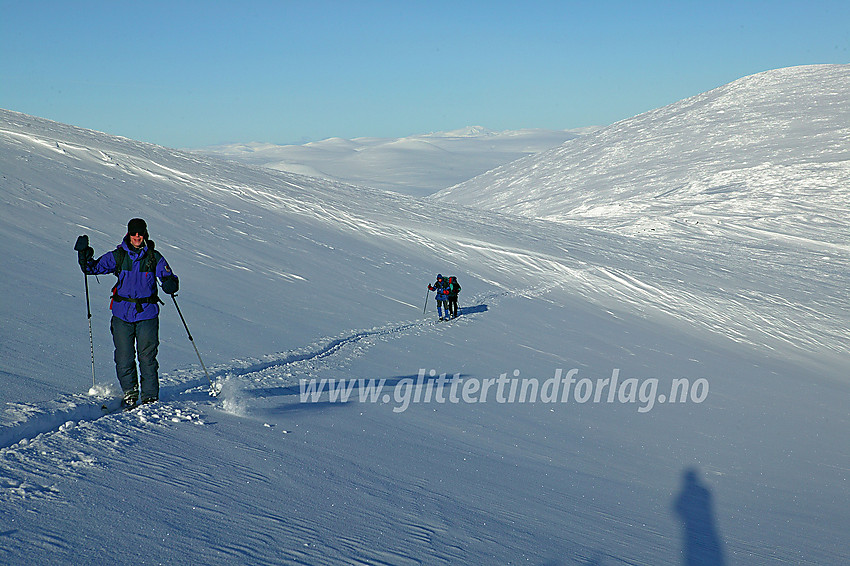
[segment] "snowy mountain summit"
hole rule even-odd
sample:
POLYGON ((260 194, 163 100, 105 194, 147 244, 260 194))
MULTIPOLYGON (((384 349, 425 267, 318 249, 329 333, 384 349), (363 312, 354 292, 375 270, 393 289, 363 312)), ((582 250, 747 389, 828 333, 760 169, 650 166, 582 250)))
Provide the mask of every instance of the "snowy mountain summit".
POLYGON ((434 195, 439 200, 546 219, 564 221, 581 218, 638 230, 677 222, 740 221, 753 227, 784 232, 817 232, 826 237, 825 226, 846 214, 850 191, 850 65, 818 65, 780 69, 749 76, 713 90, 622 121, 588 135, 566 142, 557 148, 510 163, 434 195))

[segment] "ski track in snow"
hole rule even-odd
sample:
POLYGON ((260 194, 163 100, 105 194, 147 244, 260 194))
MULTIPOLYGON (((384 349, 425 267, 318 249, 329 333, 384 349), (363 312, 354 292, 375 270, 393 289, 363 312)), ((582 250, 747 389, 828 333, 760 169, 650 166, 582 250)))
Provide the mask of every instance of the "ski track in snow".
MULTIPOLYGON (((32 479, 52 477, 56 470, 66 475, 81 467, 94 465, 91 446, 98 442, 119 447, 124 440, 121 434, 107 432, 110 427, 99 425, 118 421, 126 426, 183 422, 204 423, 203 407, 215 402, 207 397, 208 385, 201 368, 191 367, 161 375, 161 402, 151 407, 142 407, 130 413, 105 413, 101 406, 106 404, 113 410, 118 401, 115 397, 95 397, 81 394, 64 396, 50 403, 36 404, 10 403, 0 421, 0 466, 6 470, 4 484, 6 497, 52 497, 57 495, 47 482, 32 479), (56 443, 55 436, 72 436, 78 447, 70 451, 42 449, 56 443), (21 469, 29 470, 33 477, 19 473, 21 469)), ((489 304, 502 298, 544 294, 553 287, 569 286, 572 293, 594 302, 613 298, 622 304, 630 303, 643 310, 652 307, 675 318, 684 318, 687 313, 697 314, 692 320, 740 342, 754 342, 753 336, 738 330, 742 313, 750 312, 750 295, 756 295, 764 305, 784 300, 757 289, 723 297, 729 306, 720 310, 698 292, 679 289, 671 281, 678 273, 653 273, 653 261, 637 257, 639 269, 615 268, 616 262, 596 257, 592 263, 571 257, 550 255, 521 248, 497 247, 474 239, 455 243, 496 266, 510 264, 523 266, 530 273, 548 273, 548 286, 510 290, 469 297, 466 302, 472 304, 489 304)), ((300 379, 321 378, 324 371, 341 366, 339 361, 364 355, 375 342, 431 329, 439 324, 432 319, 391 324, 318 340, 304 347, 255 359, 235 360, 209 369, 217 387, 224 389, 219 399, 223 411, 247 417, 246 405, 252 389, 268 388, 296 396, 300 379)), ((819 337, 816 326, 798 329, 794 335, 780 332, 783 326, 764 318, 768 313, 753 313, 747 318, 751 329, 772 329, 771 338, 780 341, 796 341, 796 347, 806 346, 800 337, 811 334, 813 345, 819 337)), ((465 324, 479 316, 473 312, 449 324, 465 324)), ((810 312, 812 318, 823 317, 825 308, 810 312)), ((784 307, 801 311, 805 306, 788 304, 784 307)), ((433 299, 429 299, 429 306, 433 311, 433 299)), ((714 302, 720 297, 708 295, 714 302)))
MULTIPOLYGON (((0 469, 2 473, 0 499, 6 501, 23 498, 61 499, 59 491, 51 485, 51 479, 75 477, 79 470, 99 465, 95 447, 118 450, 131 444, 135 429, 147 426, 168 426, 175 423, 205 424, 204 408, 219 405, 222 410, 242 416, 251 415, 245 408, 244 393, 256 388, 273 386, 288 395, 298 395, 298 376, 320 377, 322 370, 339 365, 337 358, 349 359, 364 355, 374 343, 417 332, 429 331, 441 325, 469 324, 482 315, 473 306, 460 307, 460 317, 445 324, 432 319, 398 323, 317 341, 309 346, 259 359, 237 361, 211 368, 211 376, 220 394, 211 399, 203 370, 195 367, 160 375, 162 397, 158 403, 140 407, 128 412, 118 410, 120 396, 94 396, 81 394, 64 396, 50 403, 35 404, 9 403, 0 421, 0 469), (473 311, 464 315, 464 308, 473 311)), ((552 286, 544 286, 538 289, 492 293, 468 298, 469 305, 493 305, 503 298, 545 294, 552 286)))

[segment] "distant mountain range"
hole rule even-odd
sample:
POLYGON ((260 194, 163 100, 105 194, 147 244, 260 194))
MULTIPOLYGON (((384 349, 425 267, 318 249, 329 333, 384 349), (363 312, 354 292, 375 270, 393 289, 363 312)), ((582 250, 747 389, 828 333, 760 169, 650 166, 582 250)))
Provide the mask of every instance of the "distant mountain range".
POLYGON ((566 141, 599 129, 594 127, 571 130, 528 129, 496 132, 480 126, 471 126, 459 130, 424 134, 401 138, 360 138, 352 139, 332 138, 303 145, 279 145, 264 143, 229 144, 198 149, 199 153, 279 170, 378 188, 416 196, 424 196, 462 182, 506 163, 556 147, 566 141))

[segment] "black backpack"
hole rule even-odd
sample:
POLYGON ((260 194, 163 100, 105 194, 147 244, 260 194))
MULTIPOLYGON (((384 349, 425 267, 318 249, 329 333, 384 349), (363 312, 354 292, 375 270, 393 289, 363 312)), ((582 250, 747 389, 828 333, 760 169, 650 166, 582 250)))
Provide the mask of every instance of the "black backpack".
MULTIPOLYGON (((140 267, 140 271, 145 272, 150 272, 155 273, 158 263, 162 256, 159 252, 154 249, 154 243, 151 239, 147 241, 148 249, 147 253, 144 258, 140 267)), ((119 246, 112 252, 116 266, 114 274, 118 277, 122 270, 130 271, 132 268, 132 261, 124 247, 119 246)))
MULTIPOLYGON (((147 240, 148 250, 140 266, 140 272, 150 272, 155 275, 157 265, 162 256, 159 252, 154 249, 154 241, 147 240)), ((112 301, 123 301, 135 303, 137 312, 142 312, 142 304, 153 303, 157 303, 164 304, 158 297, 157 289, 155 284, 153 294, 149 297, 138 299, 123 297, 117 294, 118 281, 112 289, 112 301)), ((112 252, 116 265, 114 275, 119 278, 121 271, 130 271, 132 268, 132 261, 127 252, 123 247, 119 246, 112 252)))

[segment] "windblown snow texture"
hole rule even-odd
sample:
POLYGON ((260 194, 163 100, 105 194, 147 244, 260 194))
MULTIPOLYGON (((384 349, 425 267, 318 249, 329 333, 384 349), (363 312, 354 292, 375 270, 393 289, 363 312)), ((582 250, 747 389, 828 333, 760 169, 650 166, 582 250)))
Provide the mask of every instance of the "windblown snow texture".
POLYGON ((773 70, 617 124, 473 179, 427 200, 204 157, 0 110, 0 255, 4 261, 0 307, 0 562, 11 564, 183 564, 318 564, 792 564, 846 564, 850 508, 848 417, 848 155, 850 65, 773 70), (101 410, 117 402, 108 321, 109 276, 91 280, 97 383, 92 387, 83 279, 72 248, 78 234, 88 234, 98 255, 115 247, 130 217, 144 217, 157 246, 181 277, 180 306, 221 394, 214 399, 176 312, 166 304, 161 315, 161 401, 126 413, 101 410), (498 401, 496 379, 543 383, 571 371, 583 382, 563 401, 498 401), (460 277, 462 315, 450 324, 437 324, 433 301, 422 316, 426 286, 437 272, 460 277), (346 403, 327 394, 302 402, 302 384, 312 380, 357 380, 346 403), (579 402, 580 392, 615 379, 621 384, 659 384, 651 407, 626 387, 579 402), (702 394, 670 402, 668 387, 677 378, 707 384, 702 394), (443 379, 456 394, 413 402, 413 382, 422 394, 443 379), (382 381, 388 389, 370 401, 369 382, 382 381), (488 399, 479 387, 492 380, 488 399))

